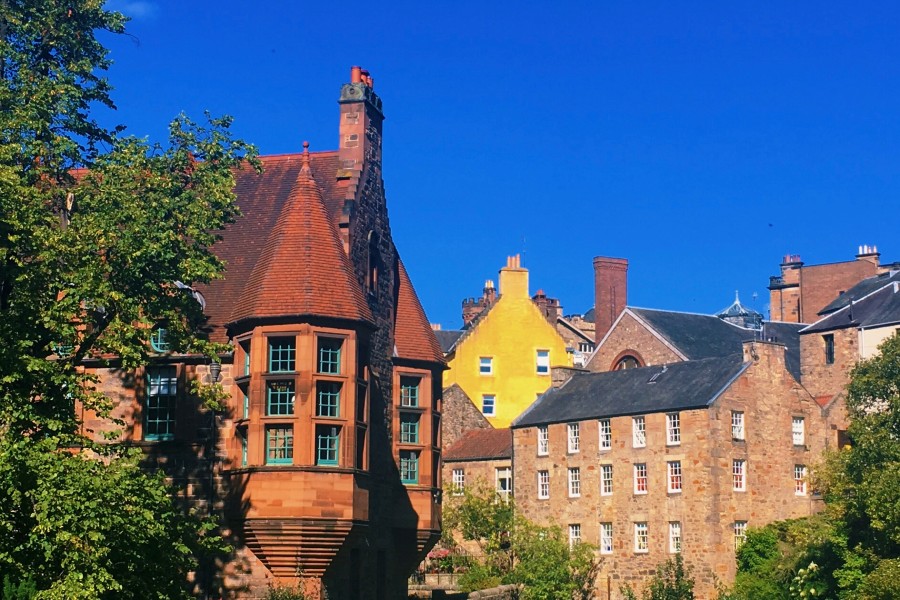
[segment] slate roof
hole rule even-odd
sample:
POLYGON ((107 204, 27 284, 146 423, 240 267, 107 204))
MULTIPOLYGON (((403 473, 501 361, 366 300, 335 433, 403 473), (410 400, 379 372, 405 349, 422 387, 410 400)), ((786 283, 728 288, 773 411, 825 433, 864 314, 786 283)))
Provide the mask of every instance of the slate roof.
POLYGON ((576 374, 561 387, 548 390, 512 424, 512 428, 622 416, 704 408, 709 406, 750 364, 742 362, 742 353, 729 356, 688 361, 666 365, 606 372, 576 374))
POLYGON ((717 316, 642 308, 630 307, 627 308, 645 322, 690 360, 727 356, 731 354, 741 352, 742 343, 747 340, 760 339, 781 343, 786 346, 786 366, 797 381, 800 377, 799 346, 799 331, 806 325, 780 322, 764 322, 762 330, 744 328, 725 321, 717 316))
POLYGON ((900 280, 893 280, 877 290, 830 314, 802 330, 802 334, 821 332, 849 327, 865 328, 900 323, 900 280))
POLYGON ((446 462, 511 459, 513 450, 512 430, 508 428, 497 429, 487 428, 485 429, 474 429, 467 432, 452 446, 444 451, 442 459, 446 462))
POLYGON ((846 306, 852 301, 856 301, 864 297, 882 287, 894 281, 900 281, 900 270, 893 270, 875 276, 864 279, 842 294, 836 299, 822 309, 818 314, 824 316, 846 306))
POLYGON ((438 330, 434 332, 443 352, 446 353, 450 352, 464 332, 463 330, 438 330))

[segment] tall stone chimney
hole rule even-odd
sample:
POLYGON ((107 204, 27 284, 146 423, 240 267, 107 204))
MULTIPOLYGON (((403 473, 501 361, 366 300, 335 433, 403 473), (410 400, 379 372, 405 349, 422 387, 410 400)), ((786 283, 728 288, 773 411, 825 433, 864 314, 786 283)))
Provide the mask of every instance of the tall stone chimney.
POLYGON ((599 343, 610 329, 618 316, 625 309, 627 302, 627 278, 628 260, 623 258, 595 257, 593 261, 595 285, 595 342, 599 343))
POLYGON ((529 298, 528 283, 528 271, 521 266, 521 260, 520 255, 516 255, 508 257, 506 266, 500 269, 499 276, 499 292, 501 296, 517 298, 529 298))

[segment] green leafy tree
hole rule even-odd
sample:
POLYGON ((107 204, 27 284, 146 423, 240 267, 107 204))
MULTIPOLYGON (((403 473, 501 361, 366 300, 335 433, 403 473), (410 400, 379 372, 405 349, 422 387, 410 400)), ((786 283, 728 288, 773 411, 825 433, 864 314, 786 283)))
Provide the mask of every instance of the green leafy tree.
MULTIPOLYGON (((675 558, 669 559, 657 566, 656 574, 647 582, 641 596, 641 600, 694 600, 694 581, 689 569, 685 567, 681 554, 676 554, 675 558)), ((637 596, 630 586, 625 586, 622 590, 625 600, 637 600, 637 596)))
POLYGON ((218 277, 224 265, 209 251, 216 232, 236 217, 232 170, 255 158, 253 148, 229 136, 229 119, 211 119, 203 126, 181 116, 172 123, 165 147, 121 135, 124 128, 105 129, 95 118, 94 110, 114 107, 104 73, 111 63, 96 32, 123 33, 127 18, 103 7, 103 0, 1 0, 0 5, 0 340, 0 554, 0 574, 22 590, 31 580, 40 598, 186 598, 185 577, 201 551, 221 544, 204 523, 178 510, 160 476, 140 471, 135 453, 99 445, 79 435, 76 404, 107 415, 110 401, 94 389, 95 379, 81 367, 85 360, 116 356, 115 365, 127 370, 147 362, 152 328, 164 325, 172 350, 215 354, 220 348, 194 335, 203 320, 202 309, 190 287, 218 277))

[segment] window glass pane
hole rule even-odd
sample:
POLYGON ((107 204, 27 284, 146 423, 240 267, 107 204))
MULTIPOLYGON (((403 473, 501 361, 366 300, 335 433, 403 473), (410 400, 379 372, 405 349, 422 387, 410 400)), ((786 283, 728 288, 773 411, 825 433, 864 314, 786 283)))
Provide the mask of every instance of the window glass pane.
POLYGON ((550 370, 550 366, 549 351, 545 350, 538 350, 536 353, 536 372, 539 374, 549 374, 550 370))
POLYGON ((493 416, 495 413, 495 395, 483 395, 482 400, 482 413, 486 416, 493 416))
POLYGON ((145 408, 144 429, 144 440, 169 440, 174 438, 176 401, 177 397, 177 383, 175 367, 153 367, 147 369, 147 395, 145 408))
POLYGON ((269 416, 285 416, 294 414, 294 382, 290 380, 284 380, 280 381, 271 381, 267 383, 267 407, 266 414, 269 416))
POLYGON ((681 439, 680 420, 680 413, 672 413, 667 415, 666 414, 667 430, 667 445, 675 445, 680 444, 681 439))
POLYGON ((645 419, 642 415, 638 417, 633 417, 632 421, 633 427, 633 447, 637 448, 646 446, 646 440, 645 419))
POLYGON ((492 357, 480 357, 479 362, 479 373, 486 375, 492 374, 492 357))
POLYGON ((538 472, 538 499, 546 499, 550 497, 549 486, 549 471, 543 470, 538 472))
POLYGON ((549 435, 547 426, 540 426, 537 428, 538 442, 538 446, 537 451, 538 455, 544 456, 549 454, 549 435))
POLYGON ((266 426, 266 464, 288 464, 292 463, 293 455, 293 429, 291 425, 266 426))
POLYGON ((420 379, 416 377, 400 377, 401 393, 401 405, 407 407, 419 407, 419 389, 420 379))
POLYGON ((269 338, 269 372, 291 372, 295 370, 295 338, 269 338))
POLYGON ((341 350, 343 339, 319 337, 318 340, 318 372, 326 374, 340 374, 341 370, 341 350))
POLYGON ((611 423, 609 419, 602 419, 599 421, 600 445, 600 450, 610 450, 612 445, 611 427, 611 423))
POLYGON ((164 353, 170 351, 170 345, 166 338, 167 336, 167 329, 160 327, 152 331, 150 340, 152 349, 156 352, 164 353))
POLYGON ((324 425, 318 425, 316 428, 316 465, 338 465, 338 453, 340 432, 340 428, 336 426, 324 425))
POLYGON ((744 440, 745 435, 744 422, 744 413, 739 411, 732 411, 732 437, 736 440, 744 440))
POLYGON ((419 451, 408 451, 400 450, 400 471, 401 481, 406 484, 414 484, 419 482, 419 451))
POLYGON ((414 444, 419 444, 419 429, 420 415, 416 413, 401 413, 400 416, 401 438, 401 443, 414 444))
POLYGON ((612 523, 600 523, 600 550, 601 554, 612 554, 613 550, 613 537, 612 523))
POLYGON ((330 417, 335 418, 339 417, 340 411, 341 383, 330 381, 316 381, 317 396, 316 409, 316 415, 320 417, 330 417))
POLYGON ((580 448, 580 424, 576 423, 568 424, 568 453, 574 453, 579 452, 580 448))
POLYGON ((613 492, 613 465, 601 465, 601 495, 611 495, 613 492))

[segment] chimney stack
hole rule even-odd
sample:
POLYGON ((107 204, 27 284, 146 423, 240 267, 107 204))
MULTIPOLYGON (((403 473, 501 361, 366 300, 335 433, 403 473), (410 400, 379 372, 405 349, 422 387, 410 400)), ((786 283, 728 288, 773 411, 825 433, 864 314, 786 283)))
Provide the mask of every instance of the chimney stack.
POLYGON ((628 260, 623 258, 595 257, 593 261, 595 285, 595 342, 599 343, 610 329, 617 318, 627 305, 627 278, 628 260))

